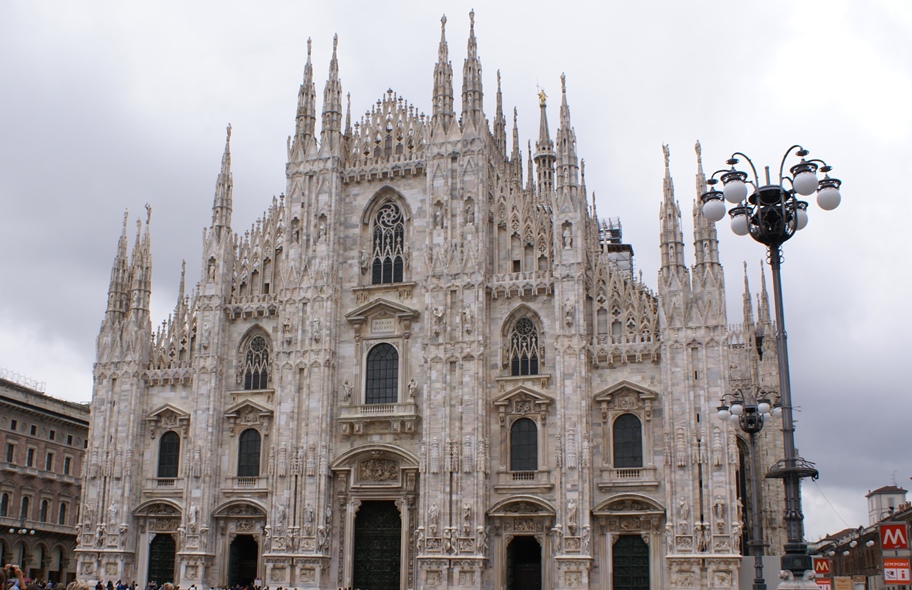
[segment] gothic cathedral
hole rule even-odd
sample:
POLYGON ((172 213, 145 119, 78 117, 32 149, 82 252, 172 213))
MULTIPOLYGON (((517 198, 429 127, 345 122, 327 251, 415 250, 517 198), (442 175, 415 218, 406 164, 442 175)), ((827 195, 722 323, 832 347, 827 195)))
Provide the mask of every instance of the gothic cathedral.
MULTIPOLYGON (((149 215, 128 252, 127 219, 116 249, 104 319, 99 334, 77 558, 79 579, 152 580, 201 588, 258 582, 266 587, 335 589, 736 588, 748 528, 749 474, 744 434, 715 416, 721 397, 737 388, 777 388, 777 363, 765 285, 755 301, 744 284, 743 323, 729 326, 716 230, 694 205, 693 266, 686 266, 684 239, 665 149, 665 181, 659 207, 661 266, 654 289, 642 280, 617 220, 600 220, 589 200, 563 78, 554 140, 542 92, 538 136, 523 161, 515 113, 510 150, 499 77, 493 126, 483 111, 482 75, 473 23, 464 62, 460 112, 455 107, 452 67, 442 26, 430 117, 390 90, 353 124, 340 82, 335 42, 319 113, 309 47, 293 133, 287 143, 286 190, 247 233, 233 230, 230 129, 215 190, 211 223, 204 233, 200 282, 186 294, 183 277, 174 313, 154 331, 150 317, 151 267, 149 215)), ((781 552, 782 484, 763 482, 762 512, 770 553, 781 552)), ((764 467, 783 455, 779 428, 761 432, 764 467)), ((697 145, 696 195, 706 189, 697 145)))

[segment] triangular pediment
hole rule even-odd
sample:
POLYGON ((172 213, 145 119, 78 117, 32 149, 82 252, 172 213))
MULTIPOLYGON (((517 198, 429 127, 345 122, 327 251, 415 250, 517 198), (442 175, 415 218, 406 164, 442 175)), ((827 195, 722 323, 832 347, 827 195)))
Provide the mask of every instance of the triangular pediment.
POLYGON ((189 419, 190 415, 189 413, 171 404, 165 404, 150 412, 146 417, 146 420, 163 420, 167 418, 178 419, 182 418, 189 419))
POLYGON ((594 396, 595 401, 604 401, 608 402, 619 395, 627 393, 632 393, 642 400, 651 400, 657 398, 657 393, 640 385, 627 380, 623 380, 612 386, 598 393, 594 396))
POLYGON ((369 319, 381 317, 393 317, 405 320, 414 320, 418 318, 419 314, 418 310, 406 306, 383 298, 379 298, 365 304, 346 314, 346 319, 352 323, 362 323, 369 319))
POLYGON ((531 402, 533 406, 540 407, 546 407, 555 402, 553 398, 543 393, 537 391, 524 385, 521 385, 500 395, 493 400, 494 406, 510 406, 517 402, 527 401, 531 402))
POLYGON ((239 416, 254 413, 257 415, 270 415, 274 412, 269 408, 259 403, 249 399, 243 399, 238 402, 227 409, 225 413, 226 416, 239 416))

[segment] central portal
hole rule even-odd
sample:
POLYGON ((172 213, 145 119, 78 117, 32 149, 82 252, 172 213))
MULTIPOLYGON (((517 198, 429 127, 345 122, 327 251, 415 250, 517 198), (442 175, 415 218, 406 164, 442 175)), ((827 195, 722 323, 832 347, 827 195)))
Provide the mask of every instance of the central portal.
POLYGON ((257 577, 258 551, 258 544, 252 535, 239 535, 230 543, 228 566, 228 586, 247 585, 253 586, 254 581, 257 577))
POLYGON ((541 546, 534 536, 517 536, 512 539, 507 548, 507 590, 541 590, 542 585, 541 580, 542 563, 541 554, 541 546))
POLYGON ((355 520, 354 535, 354 553, 352 557, 353 569, 353 588, 369 588, 373 590, 400 590, 401 518, 394 501, 364 501, 359 508, 355 520))

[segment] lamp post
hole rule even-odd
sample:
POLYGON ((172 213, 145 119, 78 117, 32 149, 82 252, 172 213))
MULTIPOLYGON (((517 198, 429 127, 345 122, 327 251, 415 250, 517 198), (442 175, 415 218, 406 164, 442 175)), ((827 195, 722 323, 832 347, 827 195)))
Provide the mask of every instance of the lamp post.
POLYGON ((796 579, 804 576, 804 572, 812 569, 812 561, 805 542, 800 493, 800 480, 805 477, 817 477, 818 473, 813 464, 798 456, 795 446, 793 416, 781 280, 781 246, 808 224, 807 202, 799 200, 798 196, 810 196, 816 192, 818 205, 825 210, 835 209, 841 201, 839 189, 842 182, 827 175, 833 168, 820 159, 807 160, 808 151, 799 145, 792 145, 783 156, 779 170, 778 183, 771 183, 769 166, 765 168, 765 183, 761 182, 753 162, 744 153, 736 152, 726 161, 730 168, 717 171, 707 180, 710 190, 701 196, 703 216, 714 223, 726 215, 725 201, 734 205, 729 212, 732 231, 738 235, 749 235, 756 241, 766 246, 773 279, 778 359, 780 399, 782 407, 782 425, 785 457, 771 468, 767 476, 783 479, 785 495, 785 519, 787 540, 781 562, 782 569, 791 571, 796 579), (741 157, 749 164, 753 177, 735 168, 741 157), (801 159, 786 171, 785 166, 790 156, 801 159), (715 190, 720 179, 723 184, 723 191, 715 190), (818 179, 817 171, 824 173, 824 179, 818 179))
POLYGON ((744 432, 749 435, 751 502, 751 538, 748 544, 752 549, 755 573, 752 590, 767 590, 763 570, 764 544, 760 507, 761 503, 757 476, 759 472, 755 446, 756 436, 763 428, 765 422, 772 416, 781 415, 781 407, 777 404, 772 404, 768 393, 760 391, 747 395, 741 390, 736 390, 732 394, 723 397, 722 402, 718 409, 718 416, 721 420, 733 422, 744 432))

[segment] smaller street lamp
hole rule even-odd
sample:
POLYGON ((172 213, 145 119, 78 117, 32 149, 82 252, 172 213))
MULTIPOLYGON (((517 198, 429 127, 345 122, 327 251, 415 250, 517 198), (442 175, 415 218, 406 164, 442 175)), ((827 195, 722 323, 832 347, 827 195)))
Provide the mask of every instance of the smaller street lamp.
POLYGON ((20 518, 19 528, 11 527, 7 530, 10 534, 29 535, 33 535, 36 533, 35 529, 26 528, 25 517, 20 518))
POLYGON ((751 466, 751 538, 747 545, 752 549, 755 573, 752 590, 767 590, 763 570, 763 560, 765 549, 760 511, 760 499, 758 481, 759 468, 756 455, 755 436, 763 429, 764 423, 772 417, 781 415, 781 408, 770 393, 759 390, 747 393, 738 389, 723 398, 717 414, 721 420, 733 423, 749 436, 749 446, 751 466))

